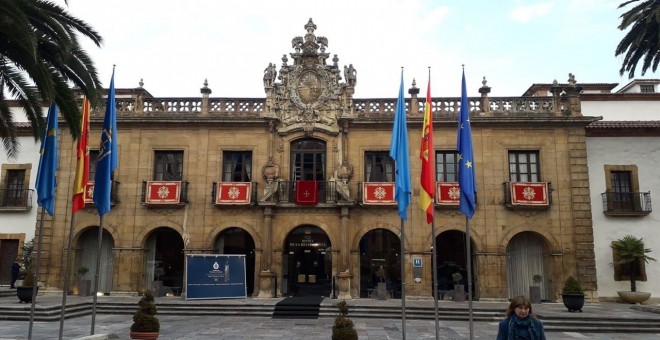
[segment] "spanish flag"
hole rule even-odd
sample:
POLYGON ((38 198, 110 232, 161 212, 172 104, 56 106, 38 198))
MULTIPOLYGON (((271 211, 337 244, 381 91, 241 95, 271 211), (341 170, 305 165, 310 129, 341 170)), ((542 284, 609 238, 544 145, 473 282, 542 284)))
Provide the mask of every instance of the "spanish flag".
POLYGON ((88 99, 84 97, 81 124, 81 135, 77 143, 77 161, 76 172, 74 182, 74 193, 73 198, 72 213, 76 213, 79 210, 85 208, 84 195, 85 188, 89 178, 89 155, 88 140, 89 126, 90 104, 88 99))
POLYGON ((421 168, 421 177, 420 175, 421 188, 418 202, 420 209, 426 211, 426 217, 427 223, 433 222, 434 206, 433 202, 435 189, 435 168, 433 136, 432 104, 431 100, 430 81, 430 69, 429 76, 426 100, 424 108, 424 117, 420 150, 421 168))

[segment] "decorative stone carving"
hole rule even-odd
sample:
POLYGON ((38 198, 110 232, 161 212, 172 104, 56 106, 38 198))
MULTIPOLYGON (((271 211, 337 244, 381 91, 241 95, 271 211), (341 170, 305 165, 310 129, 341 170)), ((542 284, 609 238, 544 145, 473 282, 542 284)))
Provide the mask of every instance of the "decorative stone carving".
POLYGON ((316 26, 310 18, 305 27, 306 33, 304 37, 296 37, 292 39, 292 47, 295 51, 289 54, 293 60, 293 65, 288 64, 289 60, 285 54, 282 59, 283 63, 279 71, 280 84, 272 84, 267 76, 276 73, 271 71, 272 63, 264 72, 264 86, 274 89, 272 99, 274 104, 268 107, 275 111, 274 115, 280 119, 278 133, 284 135, 294 131, 302 131, 307 135, 313 135, 317 130, 336 135, 340 130, 337 120, 338 116, 345 116, 344 110, 351 107, 353 88, 355 84, 356 72, 352 64, 346 67, 345 74, 347 83, 340 83, 341 75, 338 64, 339 58, 335 55, 332 59, 332 64, 327 64, 330 54, 325 52, 328 45, 327 38, 315 35, 316 26))
POLYGON ((337 177, 342 180, 347 181, 351 179, 353 175, 354 171, 353 167, 348 161, 344 160, 344 162, 338 166, 336 171, 337 173, 337 177))
POLYGON ((270 182, 278 178, 279 176, 279 165, 275 163, 272 157, 273 156, 270 156, 266 164, 263 166, 262 171, 263 178, 268 182, 270 182))

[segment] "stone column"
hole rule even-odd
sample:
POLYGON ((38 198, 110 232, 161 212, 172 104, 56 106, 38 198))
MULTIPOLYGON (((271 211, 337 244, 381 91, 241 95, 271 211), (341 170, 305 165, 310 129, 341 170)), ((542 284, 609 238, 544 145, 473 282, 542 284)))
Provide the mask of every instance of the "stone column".
POLYGON ((340 261, 340 271, 337 278, 338 292, 338 299, 351 299, 350 286, 350 280, 352 276, 350 270, 349 252, 348 227, 348 207, 341 207, 341 241, 339 253, 340 261))
POLYGON ((272 250, 272 213, 273 215, 272 207, 264 207, 264 221, 262 229, 263 241, 263 250, 261 262, 261 270, 259 276, 259 291, 258 298, 271 298, 273 295, 275 274, 271 272, 272 250))

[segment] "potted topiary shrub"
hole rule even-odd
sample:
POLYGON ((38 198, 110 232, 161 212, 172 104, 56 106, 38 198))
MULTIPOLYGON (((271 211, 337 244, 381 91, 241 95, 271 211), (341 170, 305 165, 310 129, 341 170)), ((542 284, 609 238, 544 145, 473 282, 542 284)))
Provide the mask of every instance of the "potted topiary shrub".
POLYGON ((562 299, 565 306, 569 312, 577 311, 582 312, 582 308, 584 305, 584 292, 580 284, 576 278, 570 275, 565 282, 562 292, 562 299))
POLYGON ((636 281, 639 270, 639 264, 643 261, 646 263, 657 260, 647 255, 652 250, 649 248, 644 248, 644 244, 642 238, 638 238, 632 235, 627 235, 614 242, 611 247, 618 255, 619 259, 612 264, 627 266, 629 274, 630 284, 630 291, 617 291, 618 295, 624 302, 633 303, 640 303, 650 299, 651 293, 646 292, 637 292, 636 285, 636 281))
POLYGON ((332 330, 332 340, 357 340, 358 338, 353 322, 347 317, 348 311, 348 305, 345 300, 341 300, 337 305, 340 314, 335 320, 332 330))
POLYGON ((81 296, 88 296, 90 295, 91 287, 91 280, 86 279, 85 277, 89 270, 86 266, 82 266, 77 269, 77 273, 78 295, 81 296))
POLYGON ((452 274, 452 279, 454 282, 454 295, 453 300, 457 302, 464 302, 465 300, 465 289, 463 284, 461 284, 461 283, 463 279, 463 275, 458 272, 456 272, 452 274))
POLYGON ((133 323, 131 326, 130 338, 135 339, 150 340, 157 339, 159 335, 159 320, 155 317, 156 311, 156 307, 154 301, 154 297, 150 290, 145 291, 143 296, 138 303, 139 307, 133 317, 133 323))

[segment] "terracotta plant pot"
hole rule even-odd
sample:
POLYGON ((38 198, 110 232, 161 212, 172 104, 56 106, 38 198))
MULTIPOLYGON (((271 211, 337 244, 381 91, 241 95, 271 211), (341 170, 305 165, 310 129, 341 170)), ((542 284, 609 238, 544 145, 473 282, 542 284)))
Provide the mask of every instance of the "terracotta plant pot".
POLYGON ((623 291, 619 291, 617 292, 622 301, 629 303, 641 303, 647 300, 651 297, 651 293, 645 292, 639 292, 623 291))
POLYGON ((159 332, 135 332, 131 331, 130 334, 130 338, 133 339, 150 340, 154 340, 158 338, 159 334, 159 332))

